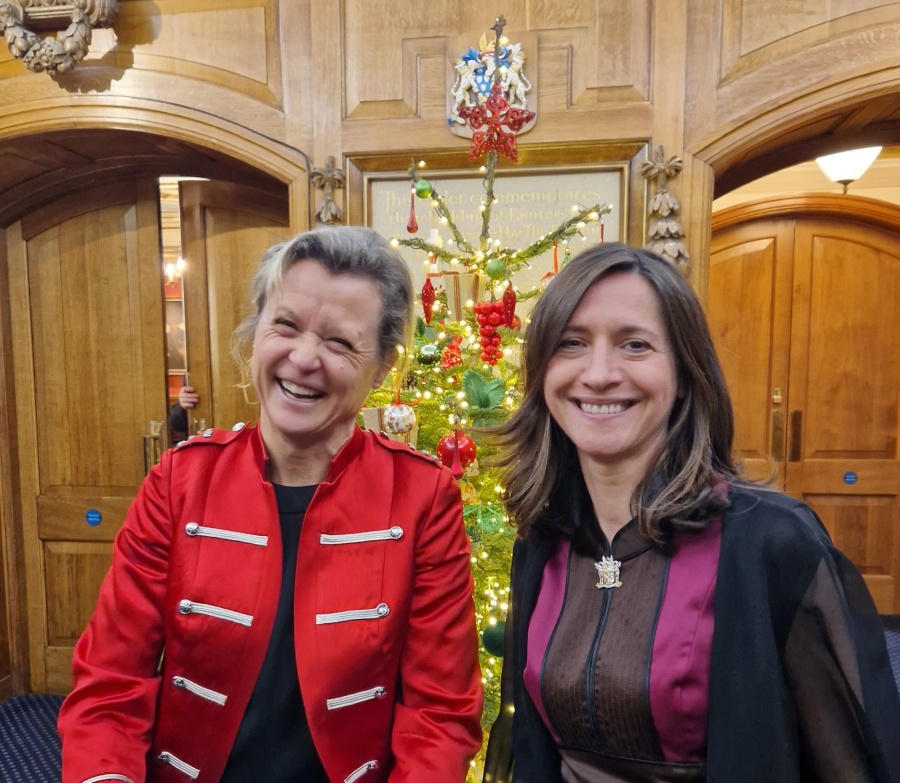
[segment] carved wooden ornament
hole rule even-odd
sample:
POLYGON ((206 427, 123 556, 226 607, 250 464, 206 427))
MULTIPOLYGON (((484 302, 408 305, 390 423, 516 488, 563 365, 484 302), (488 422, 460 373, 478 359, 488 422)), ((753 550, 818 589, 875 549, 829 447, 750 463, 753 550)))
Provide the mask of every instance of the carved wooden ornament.
POLYGON ((641 169, 641 176, 649 181, 655 180, 657 191, 650 200, 648 217, 650 222, 648 231, 649 241, 647 248, 674 264, 684 273, 688 272, 690 257, 684 242, 685 234, 678 216, 681 205, 677 198, 669 192, 667 182, 680 174, 683 167, 683 160, 676 155, 666 159, 663 147, 657 146, 655 160, 645 162, 641 169))
POLYGON ((119 9, 118 0, 12 0, 5 2, 0 1, 0 24, 8 47, 14 58, 20 59, 27 68, 34 72, 64 73, 74 68, 76 63, 85 57, 90 46, 93 27, 110 27, 119 9), (60 30, 55 37, 48 36, 42 39, 32 28, 43 30, 60 30))
POLYGON ((322 224, 329 225, 341 223, 342 213, 334 198, 334 190, 344 187, 344 172, 335 168, 335 156, 327 156, 325 166, 312 168, 311 177, 314 186, 323 191, 323 201, 316 213, 316 217, 322 224))

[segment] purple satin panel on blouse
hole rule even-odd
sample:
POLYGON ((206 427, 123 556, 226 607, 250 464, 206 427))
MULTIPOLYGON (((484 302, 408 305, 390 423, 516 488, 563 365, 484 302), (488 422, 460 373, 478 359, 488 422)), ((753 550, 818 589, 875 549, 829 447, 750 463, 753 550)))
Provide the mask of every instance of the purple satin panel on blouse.
POLYGON ((721 521, 720 517, 699 533, 678 532, 675 539, 677 547, 670 561, 665 593, 653 645, 649 685, 651 712, 665 760, 674 764, 706 761, 706 748, 709 677, 714 619, 714 599, 721 540, 721 521))
POLYGON ((570 546, 569 542, 564 540, 545 566, 537 601, 529 623, 527 643, 527 659, 523 674, 525 686, 545 724, 557 743, 559 739, 547 716, 541 697, 541 675, 543 659, 549 645, 552 633, 560 616, 565 597, 570 546))

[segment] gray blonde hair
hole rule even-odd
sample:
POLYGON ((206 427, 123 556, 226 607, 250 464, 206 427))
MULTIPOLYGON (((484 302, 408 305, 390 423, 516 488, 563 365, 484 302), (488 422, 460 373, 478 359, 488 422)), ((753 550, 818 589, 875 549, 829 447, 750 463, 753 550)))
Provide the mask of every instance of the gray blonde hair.
POLYGON ((409 270, 403 259, 380 234, 366 227, 328 226, 304 232, 267 250, 251 283, 251 295, 254 313, 239 325, 233 334, 232 351, 246 384, 249 377, 249 360, 254 334, 265 306, 272 294, 281 284, 288 268, 304 260, 316 260, 333 274, 349 274, 368 277, 381 293, 382 313, 378 327, 379 357, 386 364, 393 363, 398 347, 405 348, 409 345, 413 320, 413 285, 409 270))
POLYGON ((585 489, 575 446, 552 418, 542 391, 547 366, 575 309, 590 287, 609 274, 623 272, 639 275, 653 288, 676 364, 681 395, 674 404, 665 441, 651 468, 635 490, 630 504, 643 538, 665 545, 674 529, 702 527, 728 503, 716 486, 722 478, 736 478, 737 471, 732 458, 733 414, 730 398, 701 305, 685 279, 671 264, 650 252, 615 243, 602 243, 576 256, 550 283, 533 311, 524 341, 524 402, 508 421, 492 430, 502 453, 499 462, 505 469, 505 502, 522 538, 534 533, 539 537, 565 537, 576 542, 586 540, 583 528, 585 489))

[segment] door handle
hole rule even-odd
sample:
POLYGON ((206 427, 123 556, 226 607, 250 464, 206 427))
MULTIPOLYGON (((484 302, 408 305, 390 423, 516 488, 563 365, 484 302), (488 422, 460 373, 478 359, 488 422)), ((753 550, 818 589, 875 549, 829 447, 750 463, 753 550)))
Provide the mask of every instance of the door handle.
POLYGON ((802 440, 802 420, 803 414, 801 410, 791 410, 789 416, 789 447, 788 462, 798 462, 801 460, 802 440))
POLYGON ((162 437, 164 422, 152 420, 148 422, 147 433, 143 437, 144 470, 146 475, 150 472, 151 468, 159 462, 163 450, 162 437))
POLYGON ((776 462, 780 462, 784 461, 785 455, 785 416, 783 411, 773 411, 772 416, 772 428, 771 443, 772 457, 776 462))

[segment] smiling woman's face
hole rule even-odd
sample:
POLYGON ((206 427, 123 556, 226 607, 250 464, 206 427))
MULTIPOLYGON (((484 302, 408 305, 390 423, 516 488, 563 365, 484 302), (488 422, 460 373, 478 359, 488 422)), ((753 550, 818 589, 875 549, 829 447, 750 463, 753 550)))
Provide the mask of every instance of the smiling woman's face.
POLYGON ((545 400, 552 417, 576 447, 582 466, 590 463, 617 468, 631 466, 635 474, 643 476, 662 446, 678 391, 676 366, 655 292, 646 280, 632 272, 616 272, 602 278, 589 288, 572 315, 546 368, 543 386, 545 400))
POLYGON ((253 351, 250 363, 253 383, 260 403, 260 430, 272 458, 277 458, 283 449, 323 453, 333 456, 352 434, 356 417, 371 389, 381 384, 389 369, 379 355, 379 325, 382 314, 382 299, 376 284, 366 276, 332 273, 318 261, 306 259, 292 265, 263 308, 254 335, 253 351))

